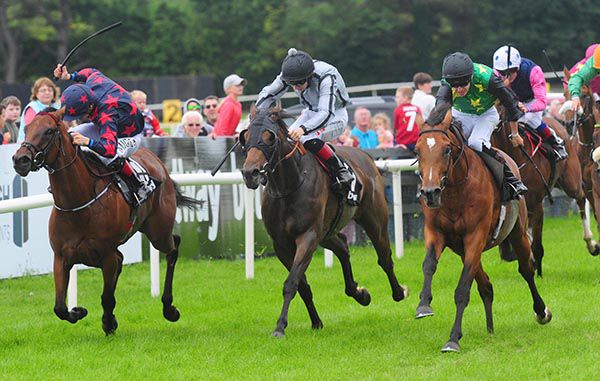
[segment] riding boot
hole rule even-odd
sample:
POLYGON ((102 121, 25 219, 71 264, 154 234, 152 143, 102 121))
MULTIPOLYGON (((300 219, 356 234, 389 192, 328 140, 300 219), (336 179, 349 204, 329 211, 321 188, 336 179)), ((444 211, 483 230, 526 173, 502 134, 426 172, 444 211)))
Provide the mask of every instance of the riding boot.
POLYGON ((520 195, 525 193, 527 191, 527 187, 525 186, 519 178, 517 178, 508 166, 503 156, 493 149, 488 148, 484 145, 481 151, 493 157, 496 161, 500 162, 503 166, 504 182, 508 187, 509 191, 509 196, 511 200, 518 200, 520 195))
POLYGON ((565 159, 569 156, 565 148, 564 142, 556 133, 552 128, 546 128, 550 133, 544 137, 544 142, 550 144, 554 152, 555 157, 558 162, 565 159))
POLYGON ((151 192, 147 187, 147 185, 140 181, 135 174, 131 166, 128 161, 124 158, 119 158, 114 161, 111 167, 118 171, 129 185, 133 188, 131 193, 133 194, 137 201, 139 205, 142 199, 145 199, 147 195, 151 192))
POLYGON ((354 181, 354 178, 345 165, 329 145, 318 139, 313 139, 304 143, 306 149, 318 156, 327 167, 331 175, 333 182, 331 187, 335 190, 350 190, 352 181, 354 181))

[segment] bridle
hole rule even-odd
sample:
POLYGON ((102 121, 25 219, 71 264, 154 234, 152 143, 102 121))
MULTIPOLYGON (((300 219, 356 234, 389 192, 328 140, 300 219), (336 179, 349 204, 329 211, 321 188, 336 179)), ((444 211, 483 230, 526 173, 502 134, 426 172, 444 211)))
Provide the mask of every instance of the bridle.
MULTIPOLYGON (((465 158, 467 166, 467 170, 464 178, 460 181, 454 184, 449 184, 449 174, 459 163, 461 158, 464 154, 464 149, 465 145, 464 140, 460 139, 461 143, 459 147, 460 151, 459 153, 455 158, 451 153, 448 158, 448 164, 447 169, 443 175, 441 180, 440 187, 442 192, 447 186, 451 187, 460 185, 466 182, 468 177, 468 173, 469 163, 465 155, 465 158)), ((431 128, 433 129, 419 131, 419 137, 426 134, 433 133, 441 133, 445 135, 450 141, 450 146, 456 146, 452 143, 452 139, 450 135, 447 131, 441 129, 431 128)), ((419 177, 422 183, 422 177, 420 172, 419 177)))
POLYGON ((37 171, 42 168, 46 169, 50 175, 60 171, 72 165, 78 156, 79 146, 76 147, 73 157, 67 164, 57 169, 51 167, 52 163, 46 163, 46 158, 54 142, 63 156, 66 155, 60 135, 60 119, 51 113, 45 112, 40 112, 35 116, 49 116, 54 122, 57 128, 48 130, 48 131, 52 131, 50 138, 44 147, 40 148, 34 144, 28 141, 22 142, 21 146, 27 149, 32 155, 31 171, 37 171))

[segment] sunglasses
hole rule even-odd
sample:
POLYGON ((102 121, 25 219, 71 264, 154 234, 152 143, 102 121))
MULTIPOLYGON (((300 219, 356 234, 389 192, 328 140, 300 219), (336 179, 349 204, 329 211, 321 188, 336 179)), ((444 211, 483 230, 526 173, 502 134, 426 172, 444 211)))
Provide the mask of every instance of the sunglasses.
POLYGON ((202 125, 199 123, 189 123, 185 125, 188 125, 186 126, 193 127, 199 127, 202 125))
POLYGON ((297 86, 304 85, 307 81, 306 77, 305 79, 293 81, 289 81, 289 84, 292 86, 297 86))
POLYGON ((217 108, 217 104, 205 104, 204 108, 205 107, 207 109, 215 108, 215 109, 217 108))
POLYGON ((450 86, 453 88, 463 88, 469 85, 470 83, 470 78, 466 80, 453 81, 449 81, 450 86))
POLYGON ((200 110, 201 108, 201 106, 199 105, 190 105, 186 108, 189 110, 200 110))

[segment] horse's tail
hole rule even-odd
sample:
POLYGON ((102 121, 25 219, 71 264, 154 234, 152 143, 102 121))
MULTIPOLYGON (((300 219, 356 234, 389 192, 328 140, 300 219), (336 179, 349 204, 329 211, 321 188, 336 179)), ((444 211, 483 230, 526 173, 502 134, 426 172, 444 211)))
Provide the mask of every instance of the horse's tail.
POLYGON ((203 206, 205 202, 205 200, 198 200, 194 198, 183 195, 183 194, 175 182, 174 184, 176 192, 176 202, 177 206, 181 206, 186 207, 191 209, 195 209, 203 206))

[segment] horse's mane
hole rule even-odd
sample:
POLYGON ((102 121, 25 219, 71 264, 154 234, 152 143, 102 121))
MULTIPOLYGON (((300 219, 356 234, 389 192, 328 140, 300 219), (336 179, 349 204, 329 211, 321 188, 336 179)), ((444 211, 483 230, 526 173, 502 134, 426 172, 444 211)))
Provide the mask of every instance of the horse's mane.
POLYGON ((447 113, 451 108, 451 104, 444 102, 436 105, 430 114, 426 122, 428 125, 433 126, 437 125, 441 123, 445 117, 447 113))
POLYGON ((47 112, 45 113, 55 112, 58 110, 51 106, 49 106, 45 108, 40 112, 47 112))

